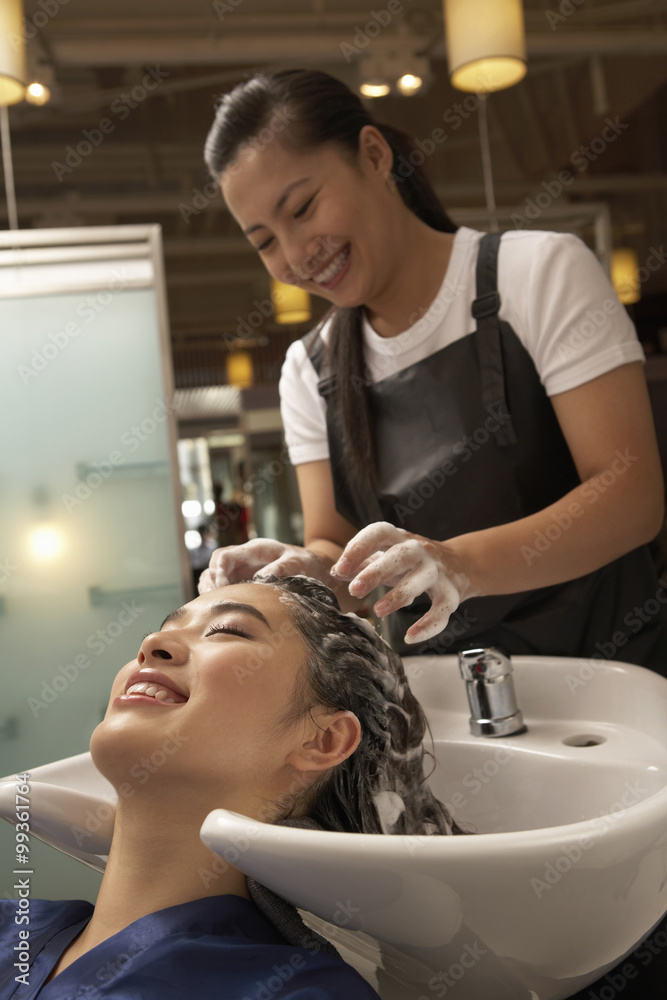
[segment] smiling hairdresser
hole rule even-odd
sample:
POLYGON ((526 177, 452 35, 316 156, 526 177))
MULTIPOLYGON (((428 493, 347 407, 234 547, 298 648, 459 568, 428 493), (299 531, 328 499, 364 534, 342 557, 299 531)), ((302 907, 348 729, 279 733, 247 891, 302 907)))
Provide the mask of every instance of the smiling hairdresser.
POLYGON ((280 382, 282 415, 291 462, 295 464, 304 516, 305 548, 262 538, 216 551, 200 582, 200 591, 240 580, 257 571, 283 576, 303 573, 334 585, 349 608, 380 584, 392 588, 374 607, 390 624, 393 645, 400 651, 448 653, 473 644, 503 643, 509 652, 615 658, 666 670, 664 597, 649 546, 663 524, 663 479, 642 364, 644 358, 635 330, 592 252, 573 234, 518 230, 491 235, 454 225, 436 198, 407 134, 374 121, 359 98, 337 79, 317 71, 287 70, 254 76, 222 97, 206 145, 205 157, 231 212, 273 277, 325 298, 333 307, 316 329, 289 347, 280 382))

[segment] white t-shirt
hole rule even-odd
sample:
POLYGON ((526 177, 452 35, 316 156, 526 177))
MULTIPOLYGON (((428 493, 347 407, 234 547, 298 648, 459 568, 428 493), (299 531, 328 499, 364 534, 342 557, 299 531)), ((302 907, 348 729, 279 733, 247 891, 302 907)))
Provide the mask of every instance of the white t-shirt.
MULTIPOLYGON (((499 317, 509 323, 531 356, 548 396, 570 390, 623 364, 645 358, 633 324, 592 251, 576 236, 564 233, 516 230, 503 233, 498 256, 498 289, 501 300, 499 317)), ((436 299, 418 321, 396 337, 386 338, 377 334, 364 315, 363 322, 365 375, 375 383, 425 358, 474 331, 476 326, 470 310, 474 299, 478 243, 484 233, 462 226, 456 233, 448 267, 436 299)), ((280 377, 281 412, 290 459, 293 465, 329 458, 325 402, 317 390, 318 377, 300 339, 289 346, 280 377)), ((320 334, 326 342, 331 327, 328 320, 320 334)))

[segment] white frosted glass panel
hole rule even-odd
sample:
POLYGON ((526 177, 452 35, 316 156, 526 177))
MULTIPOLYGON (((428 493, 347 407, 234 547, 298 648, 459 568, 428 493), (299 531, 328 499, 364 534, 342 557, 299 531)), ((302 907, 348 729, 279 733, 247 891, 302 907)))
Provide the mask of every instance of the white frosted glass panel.
MULTIPOLYGON (((99 260, 41 264, 31 264, 23 266, 0 266, 0 296, 24 295, 80 288, 92 288, 114 292, 139 284, 150 284, 153 278, 153 268, 151 259, 124 259, 120 261, 99 260)), ((22 256, 3 250, 0 254, 0 265, 4 265, 11 256, 22 256)), ((36 256, 36 250, 27 252, 36 256)), ((25 254, 25 260, 31 259, 25 254)))
MULTIPOLYGON (((0 300, 0 647, 0 775, 84 751, 106 707, 111 683, 119 668, 135 657, 143 635, 158 628, 165 615, 185 599, 179 573, 180 513, 175 510, 168 428, 169 401, 165 400, 154 289, 125 288, 112 294, 103 291, 0 300)), ((48 894, 48 871, 36 875, 32 895, 48 894)), ((2 830, 2 845, 12 829, 2 830)))

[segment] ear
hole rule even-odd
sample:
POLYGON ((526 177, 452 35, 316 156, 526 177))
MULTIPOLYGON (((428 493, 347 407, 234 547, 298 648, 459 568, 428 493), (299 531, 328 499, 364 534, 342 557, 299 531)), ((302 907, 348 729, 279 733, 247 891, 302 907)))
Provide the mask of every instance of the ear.
POLYGON ((333 713, 327 711, 320 714, 313 713, 314 722, 310 724, 301 744, 292 750, 286 759, 296 770, 303 772, 322 772, 341 763, 353 753, 359 745, 361 734, 361 727, 357 716, 349 710, 340 710, 333 713))
POLYGON ((365 162, 370 169, 384 180, 387 173, 391 171, 393 163, 393 153, 389 144, 376 126, 372 125, 364 125, 359 133, 359 155, 360 161, 365 162))

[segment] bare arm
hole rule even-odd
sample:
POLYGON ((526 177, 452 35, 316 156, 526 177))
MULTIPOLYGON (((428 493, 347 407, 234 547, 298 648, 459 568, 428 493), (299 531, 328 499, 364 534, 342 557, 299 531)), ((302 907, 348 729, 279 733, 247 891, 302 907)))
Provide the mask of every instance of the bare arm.
POLYGON ((500 526, 463 535, 442 544, 462 565, 476 593, 486 595, 512 593, 560 583, 591 572, 655 537, 662 524, 664 508, 663 477, 647 389, 641 363, 635 362, 621 366, 575 389, 551 397, 554 410, 583 483, 548 507, 528 517, 500 526))
POLYGON ((663 523, 664 501, 662 471, 645 380, 640 362, 626 364, 577 388, 551 397, 554 409, 583 483, 548 507, 517 521, 437 542, 381 522, 367 527, 350 542, 333 572, 349 582, 355 596, 363 597, 382 582, 394 588, 374 607, 380 617, 408 605, 423 591, 431 597, 432 607, 406 634, 407 641, 421 641, 439 633, 458 604, 471 597, 515 593, 560 583, 587 574, 655 537, 663 523), (370 554, 383 552, 372 563, 365 564, 370 554))

